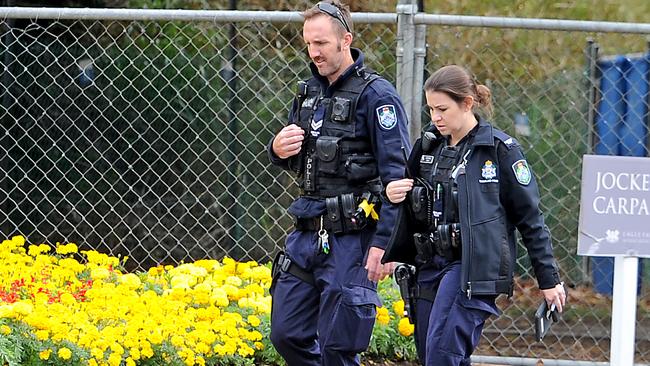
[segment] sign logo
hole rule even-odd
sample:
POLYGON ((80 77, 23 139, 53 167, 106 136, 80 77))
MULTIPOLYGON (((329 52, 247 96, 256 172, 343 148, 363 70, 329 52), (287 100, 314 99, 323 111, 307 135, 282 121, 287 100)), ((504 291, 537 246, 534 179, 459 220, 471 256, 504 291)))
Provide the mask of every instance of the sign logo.
POLYGON ((619 241, 619 231, 617 230, 606 230, 606 236, 605 240, 610 243, 615 243, 619 241))
POLYGON ((386 130, 389 130, 396 126, 397 122, 397 117, 394 105, 384 105, 376 109, 376 112, 378 117, 378 121, 381 127, 386 130))

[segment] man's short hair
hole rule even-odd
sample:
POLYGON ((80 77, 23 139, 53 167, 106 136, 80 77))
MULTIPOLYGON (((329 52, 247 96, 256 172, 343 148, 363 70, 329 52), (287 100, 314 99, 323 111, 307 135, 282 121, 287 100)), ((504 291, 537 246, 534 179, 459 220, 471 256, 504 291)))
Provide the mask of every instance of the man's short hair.
POLYGON ((340 0, 323 0, 302 13, 303 19, 308 20, 317 16, 323 14, 331 18, 332 22, 337 25, 337 33, 342 37, 347 32, 353 33, 353 24, 349 7, 341 2, 340 0), (323 4, 327 4, 334 7, 336 9, 331 9, 323 4))

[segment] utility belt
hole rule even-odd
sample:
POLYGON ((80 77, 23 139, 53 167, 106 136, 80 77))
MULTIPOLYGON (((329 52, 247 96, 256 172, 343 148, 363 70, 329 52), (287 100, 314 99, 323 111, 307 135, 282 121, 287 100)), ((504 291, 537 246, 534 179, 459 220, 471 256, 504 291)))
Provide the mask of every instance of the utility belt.
POLYGON ((434 232, 417 233, 413 234, 415 247, 418 255, 423 261, 430 261, 436 255, 442 256, 449 260, 456 260, 461 258, 461 232, 459 223, 440 224, 434 232))
POLYGON ((352 193, 347 193, 325 199, 327 212, 324 215, 311 218, 295 218, 294 225, 296 230, 307 231, 317 231, 324 230, 336 234, 346 234, 360 231, 365 228, 376 224, 381 203, 379 195, 369 192, 359 195, 352 193))

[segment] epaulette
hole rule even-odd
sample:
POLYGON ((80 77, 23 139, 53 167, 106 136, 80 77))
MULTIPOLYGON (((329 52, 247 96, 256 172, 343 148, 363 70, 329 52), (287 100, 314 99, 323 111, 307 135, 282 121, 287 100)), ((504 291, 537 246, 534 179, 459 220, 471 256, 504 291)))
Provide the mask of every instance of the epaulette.
POLYGON ((519 145, 518 141, 509 135, 504 132, 500 130, 494 129, 493 132, 493 136, 498 140, 502 142, 506 147, 509 150, 514 147, 519 145))

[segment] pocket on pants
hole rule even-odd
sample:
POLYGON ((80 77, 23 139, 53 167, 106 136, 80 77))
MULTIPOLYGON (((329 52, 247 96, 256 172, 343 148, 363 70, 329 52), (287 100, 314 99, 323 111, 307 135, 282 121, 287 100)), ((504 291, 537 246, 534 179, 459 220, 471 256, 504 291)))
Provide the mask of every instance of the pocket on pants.
POLYGON ((499 311, 494 302, 496 296, 476 296, 469 299, 462 293, 458 293, 448 315, 440 342, 440 349, 445 352, 465 357, 469 357, 478 344, 485 320, 491 315, 498 315, 499 311))
POLYGON ((369 344, 376 315, 376 307, 381 305, 376 291, 362 286, 351 286, 342 288, 341 297, 334 310, 332 322, 329 335, 325 341, 324 346, 332 350, 358 353, 365 351, 369 344))

